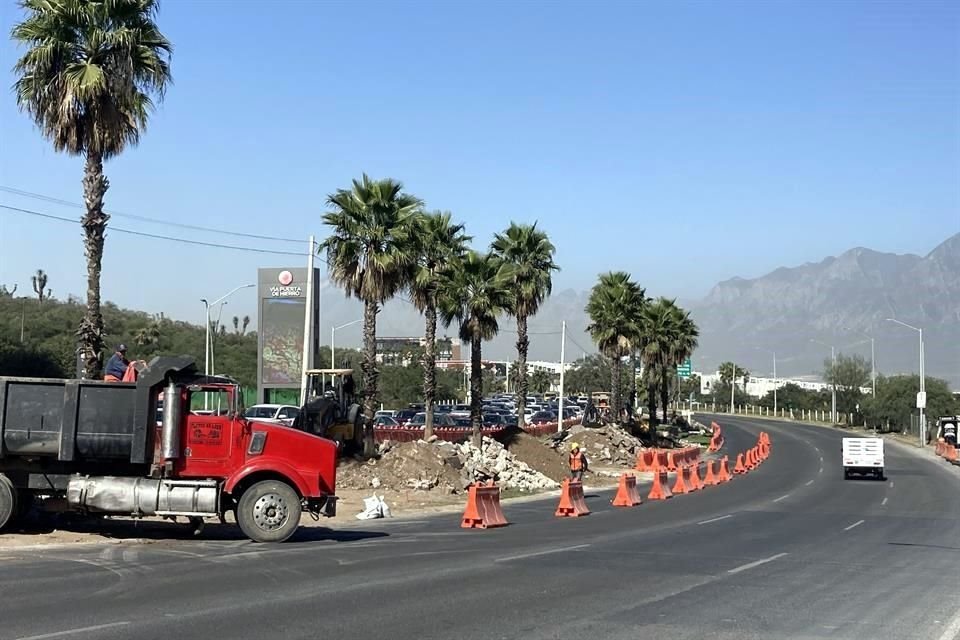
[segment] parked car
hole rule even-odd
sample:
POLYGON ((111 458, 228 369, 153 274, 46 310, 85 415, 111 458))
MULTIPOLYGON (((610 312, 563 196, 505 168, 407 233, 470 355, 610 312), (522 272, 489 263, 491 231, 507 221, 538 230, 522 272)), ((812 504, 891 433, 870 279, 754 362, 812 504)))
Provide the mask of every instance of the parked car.
POLYGON ((458 416, 451 419, 454 421, 454 426, 461 427, 471 427, 471 420, 469 416, 458 416))
POLYGON ((535 425, 540 425, 550 423, 556 421, 556 414, 548 411, 540 411, 533 414, 528 420, 529 423, 535 425))
MULTIPOLYGON (((437 415, 434 415, 434 427, 453 427, 455 424, 452 418, 449 414, 441 414, 437 415)), ((413 416, 413 418, 405 425, 411 427, 422 427, 425 425, 426 417, 426 412, 420 412, 413 416)))
POLYGON ((502 419, 499 414, 489 413, 484 413, 482 417, 482 425, 485 427, 499 427, 502 423, 502 419))
POLYGON ((291 426, 301 410, 298 407, 290 405, 270 404, 258 404, 250 407, 244 412, 244 417, 248 419, 263 422, 282 424, 286 426, 291 426))
POLYGON ((502 418, 502 425, 506 427, 518 427, 518 418, 513 415, 503 415, 502 418))
POLYGON ((393 417, 397 412, 393 410, 380 410, 375 413, 374 417, 375 419, 381 416, 393 417))
POLYGON ((407 426, 412 418, 417 415, 417 411, 410 409, 406 409, 395 412, 397 413, 393 417, 399 424, 403 426, 407 426))
POLYGON ((390 416, 384 415, 379 415, 374 417, 374 426, 383 427, 396 427, 400 426, 397 420, 390 416))

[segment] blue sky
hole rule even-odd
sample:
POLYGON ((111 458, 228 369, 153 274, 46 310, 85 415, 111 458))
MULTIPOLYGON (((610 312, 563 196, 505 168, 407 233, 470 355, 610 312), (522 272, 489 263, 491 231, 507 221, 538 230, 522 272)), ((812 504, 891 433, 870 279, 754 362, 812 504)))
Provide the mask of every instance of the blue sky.
MULTIPOLYGON (((326 195, 362 172, 399 179, 431 207, 452 210, 482 245, 512 220, 539 221, 557 244, 558 288, 587 289, 601 270, 627 269, 652 293, 697 298, 722 278, 758 276, 779 266, 815 261, 855 246, 924 254, 960 227, 960 8, 951 2, 531 2, 465 3, 191 2, 166 0, 158 22, 174 45, 174 83, 139 147, 108 163, 108 209, 256 234, 297 238, 325 234, 320 220, 326 195)), ((202 248, 112 233, 108 238, 102 283, 106 300, 197 322, 202 316, 201 296, 216 296, 253 279, 255 267, 290 265, 290 258, 202 248)), ((0 185, 80 203, 82 160, 55 154, 16 106, 10 88, 17 49, 6 37, 0 45, 0 185)), ((85 293, 80 227, 2 212, 0 216, 0 281, 29 289, 32 270, 44 267, 56 296, 85 293)), ((298 245, 197 233, 116 217, 116 227, 268 249, 297 250, 298 245)), ((63 216, 79 216, 81 210, 0 192, 0 203, 63 216)), ((20 15, 15 3, 2 0, 0 15, 4 35, 20 15)), ((233 299, 227 313, 255 312, 252 292, 233 299)))

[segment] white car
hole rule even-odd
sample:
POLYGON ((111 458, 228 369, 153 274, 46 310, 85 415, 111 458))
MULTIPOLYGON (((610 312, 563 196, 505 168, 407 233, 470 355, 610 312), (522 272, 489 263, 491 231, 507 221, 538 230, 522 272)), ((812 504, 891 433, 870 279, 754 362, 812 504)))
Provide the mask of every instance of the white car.
POLYGON ((244 417, 250 420, 261 422, 276 423, 291 426, 301 410, 298 407, 290 405, 272 404, 258 404, 250 407, 244 412, 244 417))

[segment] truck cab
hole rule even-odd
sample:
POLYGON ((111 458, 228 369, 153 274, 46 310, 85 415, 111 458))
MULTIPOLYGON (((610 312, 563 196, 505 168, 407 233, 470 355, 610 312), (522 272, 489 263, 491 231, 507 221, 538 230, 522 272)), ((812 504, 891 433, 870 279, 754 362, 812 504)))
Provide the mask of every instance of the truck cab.
POLYGON ((330 516, 335 514, 336 443, 280 424, 251 421, 243 416, 239 384, 229 378, 201 376, 190 358, 155 358, 135 383, 0 377, 0 530, 28 504, 58 510, 148 516, 185 517, 194 523, 232 511, 240 528, 254 541, 284 541, 298 529, 301 511, 330 516))

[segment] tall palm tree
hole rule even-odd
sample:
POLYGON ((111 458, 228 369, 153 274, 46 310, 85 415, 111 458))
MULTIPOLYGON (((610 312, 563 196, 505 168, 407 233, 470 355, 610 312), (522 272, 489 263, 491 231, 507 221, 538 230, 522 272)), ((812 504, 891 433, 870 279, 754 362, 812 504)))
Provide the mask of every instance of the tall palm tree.
MULTIPOLYGON (((692 355, 698 344, 699 330, 688 311, 674 305, 675 313, 675 327, 674 340, 671 346, 671 358, 672 362, 671 373, 676 374, 676 368, 692 355)), ((675 384, 676 397, 679 401, 680 379, 676 375, 675 384)))
POLYGON ((157 0, 20 0, 27 17, 13 28, 12 37, 28 48, 13 68, 18 77, 14 87, 19 108, 30 115, 44 136, 51 141, 55 150, 86 157, 83 184, 86 213, 81 220, 87 264, 87 309, 77 331, 85 361, 84 377, 97 378, 101 370, 104 329, 101 307, 100 281, 105 232, 109 216, 103 210, 103 197, 110 184, 103 172, 103 162, 137 144, 156 100, 161 100, 171 79, 169 61, 172 48, 155 23, 157 0))
MULTIPOLYGON (((657 405, 658 398, 663 401, 662 385, 668 380, 675 319, 668 300, 662 298, 646 306, 640 318, 640 352, 644 370, 643 380, 647 393, 647 403, 652 425, 656 420, 657 405)), ((666 402, 660 403, 666 420, 666 402)))
POLYGON ((463 233, 464 225, 452 223, 450 212, 436 212, 417 216, 413 235, 416 245, 416 259, 410 285, 413 304, 425 315, 425 347, 422 354, 424 403, 426 416, 423 438, 430 438, 433 433, 434 406, 436 391, 436 341, 438 290, 444 272, 450 264, 463 256, 470 238, 463 233))
POLYGON ((483 391, 482 360, 482 342, 493 338, 499 330, 498 316, 512 311, 512 267, 491 255, 470 251, 461 259, 453 261, 450 270, 445 273, 439 288, 438 307, 443 321, 447 327, 455 320, 460 324, 459 337, 471 347, 470 389, 471 419, 473 441, 476 446, 481 446, 481 407, 483 391))
POLYGON ((372 456, 374 446, 372 424, 378 401, 378 372, 376 360, 376 320, 381 305, 398 293, 408 282, 416 255, 411 240, 413 224, 422 204, 419 199, 402 191, 402 184, 391 179, 372 180, 365 173, 360 180, 353 180, 351 189, 339 189, 326 200, 332 209, 322 217, 332 233, 320 246, 320 252, 325 251, 332 281, 344 288, 347 295, 357 297, 364 305, 363 327, 364 357, 361 367, 364 385, 365 453, 372 456))
POLYGON ((38 269, 35 274, 31 278, 33 288, 38 297, 39 302, 41 305, 45 297, 49 298, 51 291, 46 288, 48 281, 48 276, 42 269, 38 269))
POLYGON ((528 318, 536 314, 540 306, 552 291, 552 272, 560 268, 552 261, 555 250, 546 233, 536 228, 536 223, 530 225, 513 223, 502 233, 496 234, 490 251, 504 262, 513 266, 514 280, 512 289, 514 296, 513 313, 516 319, 518 336, 516 344, 520 374, 516 387, 518 424, 522 429, 525 420, 524 413, 528 384, 527 370, 526 366, 529 346, 528 329, 528 318))
POLYGON ((636 341, 640 331, 638 320, 646 301, 644 289, 634 282, 627 272, 608 272, 600 276, 597 284, 593 287, 586 307, 586 311, 591 320, 587 330, 602 353, 611 359, 611 408, 615 417, 619 418, 621 406, 620 390, 622 375, 622 358, 636 341))

